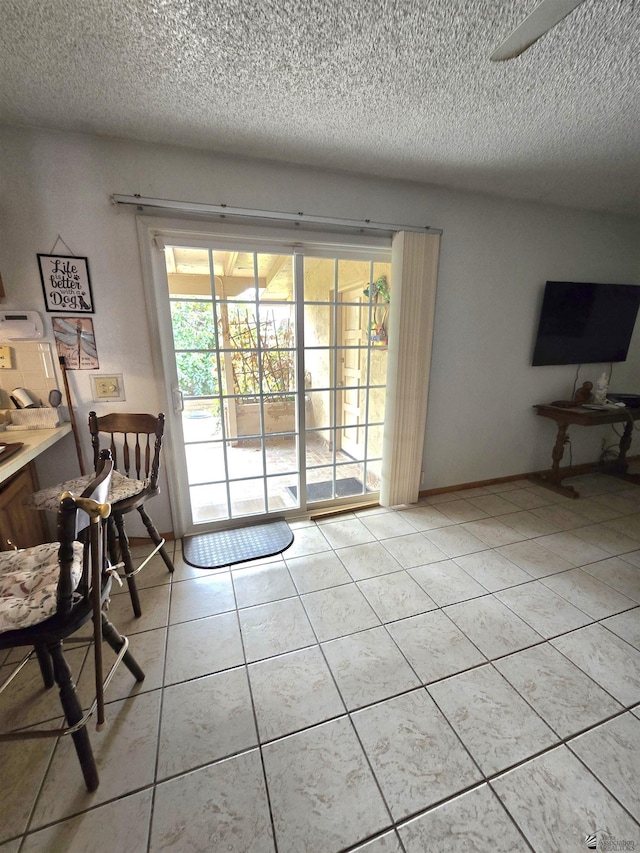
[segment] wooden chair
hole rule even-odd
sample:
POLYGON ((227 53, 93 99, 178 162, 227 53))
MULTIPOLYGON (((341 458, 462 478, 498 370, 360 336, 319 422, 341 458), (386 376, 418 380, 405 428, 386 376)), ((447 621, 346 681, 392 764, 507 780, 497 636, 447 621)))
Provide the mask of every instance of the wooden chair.
POLYGON ((97 709, 97 728, 102 728, 105 722, 104 691, 117 665, 123 661, 138 682, 144 680, 144 674, 128 649, 128 639, 120 635, 102 610, 109 595, 113 573, 105 554, 106 533, 110 507, 106 500, 114 466, 108 450, 101 455, 100 470, 80 498, 64 492, 59 502, 58 523, 58 542, 35 546, 24 550, 0 553, 0 649, 29 647, 28 653, 0 687, 0 693, 6 689, 15 676, 35 653, 37 657, 46 689, 57 684, 66 721, 65 728, 23 728, 0 734, 0 742, 28 738, 72 736, 88 791, 94 791, 100 782, 86 727, 89 718, 97 709), (88 638, 71 636, 92 618, 93 622, 96 697, 89 711, 83 714, 70 669, 63 653, 63 643, 86 643, 88 638), (102 643, 103 637, 117 654, 116 660, 105 680, 102 671, 102 643))
MULTIPOLYGON (((109 436, 107 443, 113 457, 115 467, 109 497, 112 507, 108 538, 110 559, 114 565, 123 564, 134 612, 137 618, 142 614, 135 577, 156 553, 160 554, 169 571, 174 572, 174 566, 164 546, 166 542, 159 534, 145 508, 145 502, 159 494, 158 478, 165 419, 162 413, 158 415, 127 413, 111 413, 99 418, 93 410, 89 415, 88 421, 94 455, 94 464, 97 465, 101 449, 101 434, 109 436), (139 567, 134 568, 123 516, 135 509, 138 511, 155 547, 139 567)), ((91 477, 81 477, 35 493, 27 500, 28 504, 38 509, 54 509, 60 491, 82 490, 91 477)))

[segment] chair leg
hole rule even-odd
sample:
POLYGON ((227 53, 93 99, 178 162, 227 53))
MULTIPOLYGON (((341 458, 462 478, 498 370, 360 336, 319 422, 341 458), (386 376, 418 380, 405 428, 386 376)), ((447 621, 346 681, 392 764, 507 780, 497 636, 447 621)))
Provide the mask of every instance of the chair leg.
POLYGON ((42 645, 36 645, 35 648, 36 655, 38 660, 45 688, 49 689, 53 687, 55 682, 53 665, 51 657, 46 647, 42 645))
POLYGON ((121 556, 124 564, 125 572, 134 614, 138 619, 141 615, 141 606, 135 578, 132 574, 134 570, 130 549, 129 542, 124 525, 124 520, 122 514, 116 513, 112 513, 117 530, 121 556))
MULTIPOLYGON (((62 707, 68 724, 73 725, 82 719, 83 714, 69 667, 63 655, 61 640, 48 645, 48 651, 51 657, 55 680, 59 688, 62 707)), ((75 747, 88 791, 92 792, 98 788, 99 779, 97 768, 86 728, 86 725, 72 735, 75 747)))
POLYGON ((107 524, 107 546, 109 559, 112 565, 115 565, 120 562, 120 554, 118 542, 118 533, 115 524, 113 514, 111 514, 108 519, 107 524))
MULTIPOLYGON (((138 507, 138 511, 147 530, 149 536, 156 547, 162 542, 162 538, 159 534, 155 526, 143 506, 138 507)), ((174 573, 174 566, 163 544, 159 551, 159 552, 170 573, 174 573)))
MULTIPOLYGON (((102 614, 102 631, 103 637, 114 651, 118 653, 121 649, 124 643, 124 639, 113 625, 108 619, 104 611, 102 614)), ((131 653, 127 650, 122 660, 138 682, 142 682, 146 676, 131 653)))

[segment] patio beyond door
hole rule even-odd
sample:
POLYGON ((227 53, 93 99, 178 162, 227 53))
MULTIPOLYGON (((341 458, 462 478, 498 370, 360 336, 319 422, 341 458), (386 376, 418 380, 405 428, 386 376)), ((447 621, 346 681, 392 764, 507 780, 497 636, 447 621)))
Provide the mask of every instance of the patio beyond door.
POLYGON ((390 263, 367 257, 308 257, 299 250, 257 251, 252 247, 220 244, 207 249, 178 245, 165 248, 175 371, 182 407, 175 426, 181 425, 184 451, 180 474, 190 501, 192 526, 200 529, 239 518, 294 514, 312 505, 328 505, 346 499, 372 500, 379 488, 386 365, 386 344, 376 335, 379 307, 373 282, 389 279, 390 263))

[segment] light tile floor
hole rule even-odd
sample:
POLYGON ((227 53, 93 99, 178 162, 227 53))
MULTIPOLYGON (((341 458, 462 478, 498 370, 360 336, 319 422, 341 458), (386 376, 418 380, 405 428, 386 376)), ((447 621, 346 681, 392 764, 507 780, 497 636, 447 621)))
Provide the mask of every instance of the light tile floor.
MULTIPOLYGON (((640 849, 640 487, 597 474, 577 479, 584 496, 576 502, 524 481, 434 496, 415 506, 357 512, 321 521, 295 523, 295 545, 281 557, 212 573, 187 567, 176 543, 173 579, 157 559, 140 576, 143 618, 134 620, 126 590, 113 595, 110 613, 148 675, 141 686, 122 668, 109 688, 106 730, 89 729, 102 776, 98 792, 86 794, 71 743, 67 739, 0 746, 0 853, 112 851, 224 851, 228 853, 421 853, 425 851, 569 853, 586 849, 586 835, 597 835, 599 849, 640 849)), ((29 664, 0 706, 0 725, 32 724, 60 716, 56 694, 42 690, 36 663, 29 664)), ((83 702, 89 702, 92 670, 86 648, 69 652, 83 702)))

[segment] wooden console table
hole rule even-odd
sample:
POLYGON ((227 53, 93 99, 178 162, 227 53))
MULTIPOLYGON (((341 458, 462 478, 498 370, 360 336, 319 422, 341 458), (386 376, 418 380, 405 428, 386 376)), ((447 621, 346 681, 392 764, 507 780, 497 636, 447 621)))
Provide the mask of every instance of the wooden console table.
POLYGON ((633 409, 616 407, 603 410, 585 409, 581 407, 561 407, 548 404, 534 405, 539 416, 554 420, 557 425, 557 434, 552 453, 553 464, 550 470, 532 478, 560 493, 576 499, 580 495, 573 487, 561 485, 565 474, 561 473, 560 464, 564 454, 564 446, 568 440, 567 432, 570 425, 587 426, 599 426, 617 423, 625 423, 624 430, 619 443, 619 454, 616 460, 602 467, 607 473, 622 477, 636 483, 640 483, 640 476, 627 473, 626 455, 631 443, 634 421, 640 420, 640 408, 633 409))

